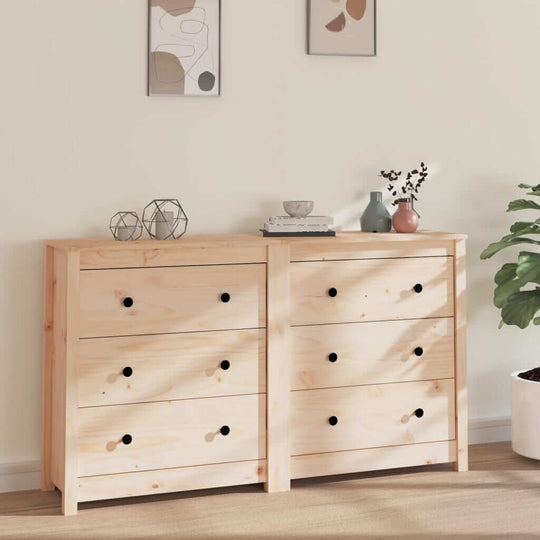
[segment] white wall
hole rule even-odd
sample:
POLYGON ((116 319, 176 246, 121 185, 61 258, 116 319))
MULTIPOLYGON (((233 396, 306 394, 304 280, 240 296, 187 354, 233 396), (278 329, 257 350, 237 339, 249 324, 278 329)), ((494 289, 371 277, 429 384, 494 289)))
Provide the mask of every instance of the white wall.
POLYGON ((0 184, 0 286, 0 463, 35 461, 39 457, 42 239, 53 237, 106 236, 109 217, 119 209, 140 209, 154 197, 179 197, 191 218, 189 233, 255 231, 267 215, 278 212, 280 199, 314 198, 318 213, 334 214, 345 228, 356 228, 369 191, 380 187, 377 171, 390 167, 408 168, 425 159, 436 173, 425 186, 419 207, 424 228, 467 232, 470 236, 469 289, 470 416, 474 419, 507 417, 510 412, 508 372, 535 364, 539 343, 539 331, 497 330, 498 314, 491 304, 493 274, 501 261, 480 262, 477 255, 490 240, 502 235, 513 218, 503 213, 520 180, 538 181, 540 108, 540 1, 531 0, 379 0, 378 58, 313 57, 305 55, 305 0, 223 0, 223 96, 216 99, 146 98, 146 0, 0 0, 0 184))

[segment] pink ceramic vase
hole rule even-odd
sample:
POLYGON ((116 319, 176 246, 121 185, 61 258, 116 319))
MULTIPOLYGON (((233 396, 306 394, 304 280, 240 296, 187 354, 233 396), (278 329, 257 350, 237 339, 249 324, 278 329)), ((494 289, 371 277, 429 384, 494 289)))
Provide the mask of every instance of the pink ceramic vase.
POLYGON ((413 233, 417 230, 419 223, 419 219, 418 215, 412 207, 412 202, 409 200, 404 200, 399 202, 398 209, 393 216, 393 225, 396 232, 401 233, 413 233))

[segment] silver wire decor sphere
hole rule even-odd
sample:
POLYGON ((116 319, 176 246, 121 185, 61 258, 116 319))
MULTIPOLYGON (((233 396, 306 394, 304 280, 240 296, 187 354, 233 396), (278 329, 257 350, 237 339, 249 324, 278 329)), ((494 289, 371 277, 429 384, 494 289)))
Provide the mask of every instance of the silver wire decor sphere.
POLYGON ((185 234, 189 220, 180 203, 177 199, 157 199, 148 204, 144 209, 143 214, 143 224, 149 235, 152 239, 159 240, 177 239, 185 234))
POLYGON ((130 211, 122 211, 117 213, 111 218, 109 227, 112 234, 117 241, 131 241, 139 239, 141 237, 143 228, 142 224, 136 212, 130 211))

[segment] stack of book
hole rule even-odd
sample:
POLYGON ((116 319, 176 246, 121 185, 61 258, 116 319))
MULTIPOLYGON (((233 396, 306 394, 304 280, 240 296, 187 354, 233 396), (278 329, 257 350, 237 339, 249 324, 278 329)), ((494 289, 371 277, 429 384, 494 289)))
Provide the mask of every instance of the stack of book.
POLYGON ((335 236, 335 232, 329 228, 333 223, 333 218, 326 216, 310 216, 302 217, 280 216, 272 216, 264 225, 262 231, 264 237, 274 237, 321 236, 335 236))

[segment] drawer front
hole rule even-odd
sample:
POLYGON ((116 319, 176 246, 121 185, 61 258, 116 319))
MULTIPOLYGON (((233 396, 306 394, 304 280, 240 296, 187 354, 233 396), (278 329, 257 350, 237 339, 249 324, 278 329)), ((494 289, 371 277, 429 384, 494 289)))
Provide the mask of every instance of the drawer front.
POLYGON ((86 476, 240 461, 262 459, 266 458, 265 441, 265 394, 216 398, 84 408, 79 410, 78 453, 78 476, 86 476), (230 429, 230 433, 220 431, 225 425, 230 429))
POLYGON ((293 263, 291 269, 291 324, 298 325, 337 323, 453 316, 453 266, 451 257, 426 257, 422 258, 336 261, 293 263))
POLYGON ((292 366, 292 389, 297 390, 383 383, 450 378, 454 378, 454 318, 430 319, 295 327, 291 328, 292 366))
POLYGON ((207 397, 261 393, 265 393, 265 330, 246 330, 113 338, 88 339, 80 340, 78 352, 78 398, 80 407, 207 397))
POLYGON ((291 393, 291 452, 293 456, 347 450, 449 440, 455 439, 454 390, 454 380, 423 381, 369 386, 299 391, 291 393), (329 422, 332 417, 338 421, 334 426, 329 422))
POLYGON ((81 337, 98 337, 232 329, 265 327, 266 293, 265 289, 266 267, 261 264, 237 265, 143 269, 130 269, 82 271, 80 285, 81 337))

